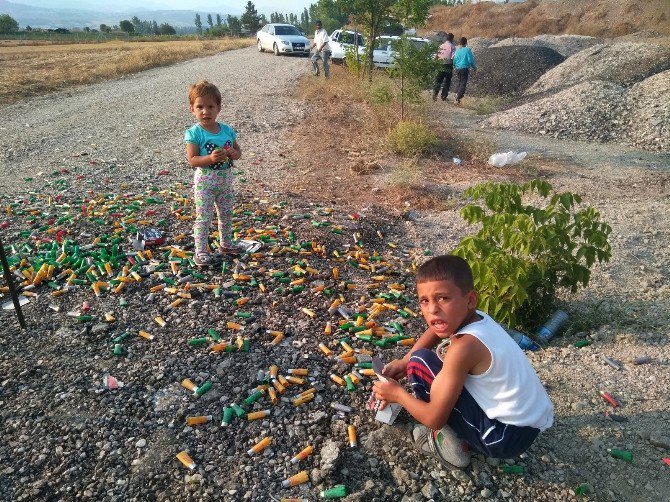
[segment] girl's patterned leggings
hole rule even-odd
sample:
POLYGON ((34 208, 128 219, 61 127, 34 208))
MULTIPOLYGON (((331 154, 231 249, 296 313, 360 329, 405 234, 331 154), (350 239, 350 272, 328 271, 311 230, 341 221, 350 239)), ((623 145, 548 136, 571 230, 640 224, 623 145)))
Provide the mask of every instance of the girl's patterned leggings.
POLYGON ((206 168, 197 168, 194 174, 194 197, 196 214, 194 228, 195 254, 208 253, 208 238, 214 210, 216 210, 218 221, 218 228, 220 236, 220 242, 222 246, 231 246, 231 240, 233 200, 232 181, 233 176, 231 169, 214 170, 206 168))

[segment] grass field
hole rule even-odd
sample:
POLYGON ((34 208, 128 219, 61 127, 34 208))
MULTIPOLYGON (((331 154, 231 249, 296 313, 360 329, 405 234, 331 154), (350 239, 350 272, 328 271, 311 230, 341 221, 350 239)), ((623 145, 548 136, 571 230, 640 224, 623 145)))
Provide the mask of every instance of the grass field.
POLYGON ((27 97, 43 94, 72 86, 100 81, 152 68, 225 51, 249 46, 255 43, 254 38, 232 38, 226 39, 151 41, 117 41, 101 43, 88 43, 56 44, 48 42, 38 43, 34 40, 22 41, 12 40, 0 41, 0 105, 14 102, 27 97))

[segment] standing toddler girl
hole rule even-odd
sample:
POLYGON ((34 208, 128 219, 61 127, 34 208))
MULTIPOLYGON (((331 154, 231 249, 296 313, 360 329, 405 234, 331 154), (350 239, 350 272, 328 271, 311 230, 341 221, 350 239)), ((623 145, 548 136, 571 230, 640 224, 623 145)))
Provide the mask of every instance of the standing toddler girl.
POLYGON ((195 264, 204 268, 212 263, 212 258, 209 252, 208 243, 209 232, 214 210, 217 212, 221 252, 225 254, 239 254, 240 250, 231 242, 233 205, 232 176, 233 161, 240 158, 241 150, 236 140, 236 133, 232 127, 216 120, 221 110, 221 94, 216 86, 203 80, 191 86, 189 90, 190 111, 199 122, 185 132, 186 154, 189 164, 195 169, 194 178, 194 196, 196 215, 194 226, 195 256, 195 264))

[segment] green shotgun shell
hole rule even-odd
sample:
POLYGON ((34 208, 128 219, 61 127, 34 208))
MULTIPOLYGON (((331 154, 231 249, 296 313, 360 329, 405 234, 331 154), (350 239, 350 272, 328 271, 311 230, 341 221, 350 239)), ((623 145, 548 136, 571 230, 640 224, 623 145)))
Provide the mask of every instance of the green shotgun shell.
POLYGON ((129 332, 126 332, 116 337, 111 341, 114 343, 118 343, 122 342, 127 338, 128 338, 130 334, 129 332))
POLYGON ((243 416, 247 414, 246 413, 241 407, 234 403, 232 405, 231 403, 231 408, 234 412, 235 414, 238 418, 243 416))
POLYGON ((327 499, 332 499, 344 497, 347 495, 347 490, 345 485, 336 485, 331 488, 324 490, 320 492, 320 497, 327 499))
POLYGON ((191 346, 198 346, 207 344, 209 341, 209 339, 205 337, 200 337, 202 338, 194 338, 189 340, 188 345, 191 346))
POLYGON ((243 312, 237 311, 235 314, 236 317, 243 318, 250 318, 252 317, 252 313, 248 312, 243 312))
POLYGON ((121 307, 125 307, 128 304, 126 299, 122 297, 122 298, 119 299, 119 304, 121 307))
POLYGON ((88 322, 93 320, 94 318, 94 316, 90 315, 80 315, 76 317, 79 322, 88 322))
POLYGON ((581 483, 575 490, 575 495, 583 495, 587 494, 590 490, 590 486, 586 483, 581 483))
POLYGON ((221 294, 221 287, 216 287, 213 291, 215 298, 220 298, 221 294))
POLYGON ((350 392, 352 392, 356 390, 356 389, 349 375, 346 375, 344 378, 346 385, 347 390, 350 392))
POLYGON ((233 408, 229 407, 224 407, 222 415, 221 424, 219 424, 223 427, 228 426, 231 422, 234 416, 234 412, 233 408))
POLYGON ((115 356, 119 356, 123 355, 123 348, 121 344, 119 343, 114 344, 113 353, 115 356))
POLYGON ((221 339, 215 329, 211 328, 208 330, 208 334, 214 341, 219 342, 221 339))
POLYGON ((612 457, 616 458, 621 459, 628 462, 632 462, 633 458, 633 456, 632 452, 625 450, 616 449, 608 448, 607 451, 612 457))
POLYGON ((257 390, 250 395, 244 400, 244 404, 251 406, 256 401, 263 395, 263 391, 259 390, 257 390))
POLYGON ((586 346, 591 345, 591 341, 589 340, 581 340, 576 342, 575 341, 574 346, 577 348, 582 348, 586 346))
POLYGON ((242 351, 245 352, 249 352, 250 344, 250 342, 248 338, 245 338, 243 341, 243 346, 242 351))
POLYGON ((501 467, 502 472, 509 474, 523 474, 524 470, 523 466, 517 465, 508 465, 506 464, 501 467))
POLYGON ((358 362, 357 364, 356 362, 356 367, 366 369, 371 369, 372 367, 372 362, 358 362))
POLYGON ((194 393, 197 397, 200 397, 209 391, 212 387, 212 383, 208 381, 204 383, 201 386, 197 387, 194 393))

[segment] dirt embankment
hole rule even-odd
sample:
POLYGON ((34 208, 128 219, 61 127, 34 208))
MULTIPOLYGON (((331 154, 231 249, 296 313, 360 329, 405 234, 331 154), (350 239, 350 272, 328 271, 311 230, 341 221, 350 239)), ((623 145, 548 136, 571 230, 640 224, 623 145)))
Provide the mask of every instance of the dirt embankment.
POLYGON ((575 34, 609 38, 644 31, 670 35, 670 16, 668 0, 596 0, 588 2, 581 0, 570 0, 538 2, 534 0, 521 3, 507 4, 496 4, 492 2, 484 2, 462 5, 456 7, 436 6, 431 10, 431 17, 425 31, 451 31, 459 36, 474 37, 490 37, 494 38, 515 36, 528 37, 544 34, 575 34))

